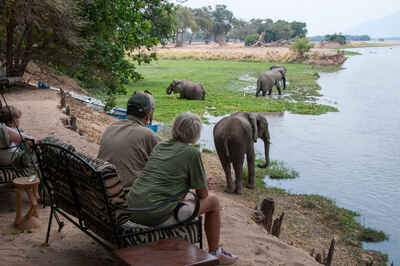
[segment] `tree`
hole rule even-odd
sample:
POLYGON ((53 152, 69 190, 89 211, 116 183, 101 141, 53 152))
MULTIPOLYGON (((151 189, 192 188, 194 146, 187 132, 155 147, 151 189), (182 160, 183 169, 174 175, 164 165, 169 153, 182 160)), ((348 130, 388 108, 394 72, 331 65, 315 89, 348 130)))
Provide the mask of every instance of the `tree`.
POLYGON ((290 23, 290 26, 293 32, 293 34, 289 37, 292 38, 301 38, 305 37, 307 33, 306 24, 307 23, 294 21, 290 23))
POLYGON ((122 86, 132 80, 134 81, 143 78, 136 70, 136 64, 148 63, 156 57, 154 53, 149 55, 138 52, 134 53, 135 49, 145 48, 149 49, 161 42, 163 43, 173 36, 175 28, 174 5, 164 0, 104 0, 100 1, 94 0, 86 0, 82 2, 82 16, 89 22, 85 28, 80 32, 85 39, 90 40, 90 45, 85 48, 86 54, 87 64, 83 65, 82 70, 74 72, 75 77, 84 82, 87 88, 103 88, 107 94, 109 102, 113 100, 117 92, 125 93, 125 88, 122 86), (130 58, 125 57, 128 54, 130 58))
POLYGON ((346 43, 346 38, 345 36, 341 34, 335 34, 337 33, 330 35, 326 35, 325 38, 326 41, 334 42, 338 42, 338 43, 343 45, 344 44, 346 43))
POLYGON ((216 5, 216 7, 214 11, 212 11, 213 25, 212 30, 214 37, 214 41, 218 42, 223 41, 224 41, 226 35, 232 27, 233 16, 232 12, 228 10, 226 5, 216 5))
POLYGON ((304 37, 296 40, 295 42, 291 47, 291 49, 295 51, 300 57, 304 57, 305 53, 309 51, 314 45, 310 43, 308 39, 304 37))
POLYGON ((22 76, 29 62, 48 65, 79 80, 84 87, 100 89, 108 94, 108 99, 112 101, 115 92, 125 92, 123 85, 132 80, 138 80, 142 76, 135 70, 136 64, 148 63, 155 58, 155 54, 132 53, 136 48, 150 48, 171 38, 175 30, 174 5, 166 0, 65 0, 61 1, 49 0, 0 0, 0 62, 5 62, 7 76, 22 76), (126 58, 127 53, 131 58, 126 58))
POLYGON ((199 26, 197 25, 195 21, 195 17, 191 9, 187 7, 178 6, 176 12, 177 24, 177 31, 176 40, 177 46, 181 46, 182 45, 184 40, 183 39, 184 33, 188 30, 186 29, 190 29, 193 36, 193 33, 198 31, 199 30, 199 26))
POLYGON ((194 9, 193 12, 195 16, 195 21, 199 28, 201 33, 206 41, 206 42, 210 41, 213 24, 213 20, 211 12, 212 10, 211 6, 207 6, 209 7, 205 7, 194 9))
POLYGON ((38 1, 12 0, 14 1, 0 0, 0 60, 5 66, 6 75, 10 77, 22 77, 26 69, 29 62, 34 61, 46 64, 70 64, 80 57, 82 45, 87 45, 79 36, 79 30, 84 24, 84 20, 78 16, 79 9, 76 1, 72 0, 58 1, 46 0, 38 1))

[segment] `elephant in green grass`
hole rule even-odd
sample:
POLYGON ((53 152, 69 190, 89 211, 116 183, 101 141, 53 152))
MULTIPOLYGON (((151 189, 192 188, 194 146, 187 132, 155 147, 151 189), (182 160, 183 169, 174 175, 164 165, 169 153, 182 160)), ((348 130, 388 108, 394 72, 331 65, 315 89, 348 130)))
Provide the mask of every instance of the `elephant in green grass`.
POLYGON ((241 194, 242 192, 243 180, 243 168, 244 156, 246 155, 247 161, 249 182, 248 185, 249 188, 255 188, 255 159, 254 142, 256 142, 259 137, 264 141, 265 161, 265 165, 258 165, 258 167, 265 168, 269 165, 270 160, 269 156, 270 142, 270 137, 268 127, 268 123, 265 117, 260 114, 257 114, 245 112, 235 112, 219 121, 215 126, 213 130, 214 140, 216 150, 224 170, 226 176, 227 182, 226 192, 241 194), (235 174, 235 187, 232 182, 231 167, 231 162, 233 166, 235 174))
POLYGON ((205 99, 206 91, 202 85, 201 84, 186 80, 173 80, 166 90, 167 95, 168 94, 175 93, 179 93, 180 94, 180 98, 183 98, 191 100, 203 100, 205 99))
POLYGON ((261 73, 257 81, 257 85, 256 96, 256 98, 261 91, 264 97, 266 93, 268 90, 268 95, 271 95, 272 90, 273 86, 276 86, 278 91, 279 95, 281 95, 280 83, 282 80, 284 90, 286 87, 286 70, 287 69, 282 66, 272 66, 269 71, 263 72, 261 73))

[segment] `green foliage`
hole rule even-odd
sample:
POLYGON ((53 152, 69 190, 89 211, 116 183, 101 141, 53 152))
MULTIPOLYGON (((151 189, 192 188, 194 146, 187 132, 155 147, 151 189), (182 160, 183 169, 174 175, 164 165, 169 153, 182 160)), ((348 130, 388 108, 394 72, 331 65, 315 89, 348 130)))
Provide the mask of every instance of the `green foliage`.
POLYGON ((341 34, 338 34, 334 33, 336 34, 326 35, 325 37, 325 41, 336 42, 342 45, 346 44, 346 38, 345 36, 341 34))
POLYGON ((136 64, 148 63, 155 59, 155 54, 132 53, 135 49, 144 48, 150 48, 168 39, 172 36, 174 29, 174 5, 164 0, 145 0, 133 1, 129 0, 93 1, 82 2, 82 11, 81 16, 85 18, 88 22, 81 32, 84 39, 90 40, 90 45, 85 46, 86 64, 81 64, 81 69, 73 73, 76 78, 81 81, 84 87, 103 91, 107 99, 112 100, 116 93, 126 93, 124 85, 132 81, 136 81, 142 78, 140 74, 136 71, 136 64), (131 60, 127 60, 126 55, 127 51, 131 60))
POLYGON ((192 34, 198 31, 200 27, 196 24, 195 19, 194 13, 193 13, 191 8, 180 6, 178 6, 176 10, 177 28, 177 33, 176 40, 179 44, 183 43, 184 37, 184 33, 189 29, 191 30, 192 34))
MULTIPOLYGON (((367 41, 371 40, 370 36, 368 35, 345 35, 345 39, 348 41, 367 41)), ((326 36, 321 36, 320 35, 316 36, 309 37, 307 38, 311 41, 321 41, 326 40, 326 36)), ((329 34, 328 36, 330 36, 329 34)))
POLYGON ((305 38, 300 38, 295 41, 295 42, 291 47, 291 49, 295 51, 299 56, 304 57, 305 53, 309 51, 314 45, 310 43, 308 39, 304 37, 305 38))
POLYGON ((353 211, 338 207, 335 202, 329 199, 319 195, 306 195, 301 202, 302 207, 312 209, 321 213, 323 221, 327 224, 334 229, 342 232, 346 232, 343 240, 350 243, 354 243, 351 245, 360 246, 362 245, 358 241, 375 242, 379 242, 388 239, 387 235, 381 231, 377 231, 373 229, 362 226, 355 218, 360 215, 353 211))
POLYGON ((358 238, 360 241, 369 242, 380 242, 388 239, 388 236, 382 231, 377 231, 370 228, 364 228, 359 235, 358 238))
POLYGON ((254 44, 258 39, 258 34, 250 34, 252 35, 248 35, 245 40, 245 44, 246 46, 250 46, 254 44))
POLYGON ((239 110, 253 112, 282 112, 286 110, 296 113, 309 114, 320 114, 328 112, 337 111, 335 107, 317 104, 320 88, 313 73, 317 72, 334 71, 339 68, 328 67, 320 67, 303 64, 284 64, 288 71, 287 79, 289 83, 284 95, 278 98, 266 97, 255 98, 253 93, 244 94, 242 89, 249 86, 254 86, 259 73, 269 68, 274 63, 250 62, 215 61, 184 60, 161 60, 153 62, 149 65, 144 65, 137 69, 145 78, 137 83, 132 82, 128 84, 128 95, 117 95, 117 104, 124 108, 130 95, 134 91, 147 89, 152 92, 157 107, 154 114, 154 119, 163 122, 171 122, 177 114, 189 110, 200 115, 204 114, 206 110, 212 115, 217 116, 231 113, 239 110), (178 94, 166 95, 166 89, 173 79, 182 80, 191 80, 195 82, 201 82, 207 92, 205 100, 201 101, 180 99, 178 94), (250 75, 255 80, 243 81, 239 77, 250 75))
POLYGON ((6 62, 7 76, 22 76, 29 62, 34 62, 42 66, 49 66, 78 80, 83 87, 101 92, 107 98, 112 99, 116 93, 125 92, 124 85, 131 81, 140 80, 141 76, 136 70, 136 64, 148 63, 155 58, 155 54, 130 53, 139 48, 150 48, 170 38, 175 28, 174 5, 166 0, 106 0, 102 1, 90 0, 86 1, 78 0, 55 1, 49 0, 31 0, 28 5, 24 0, 5 1, 0 0, 0 62, 6 62), (131 59, 125 57, 127 52, 131 59))
MULTIPOLYGON (((271 160, 270 165, 266 168, 261 168, 257 167, 255 170, 255 177, 258 179, 263 179, 267 176, 268 176, 272 179, 292 179, 296 178, 300 175, 299 174, 296 170, 286 167, 284 162, 282 161, 271 160)), ((245 177, 248 178, 248 170, 245 166, 243 172, 245 177)), ((260 160, 256 160, 256 164, 264 164, 265 162, 264 160, 258 159, 260 160)))
POLYGON ((267 175, 269 175, 271 179, 292 179, 296 178, 300 175, 299 174, 296 170, 287 168, 284 162, 282 161, 278 161, 272 160, 270 163, 269 167, 267 169, 267 175))

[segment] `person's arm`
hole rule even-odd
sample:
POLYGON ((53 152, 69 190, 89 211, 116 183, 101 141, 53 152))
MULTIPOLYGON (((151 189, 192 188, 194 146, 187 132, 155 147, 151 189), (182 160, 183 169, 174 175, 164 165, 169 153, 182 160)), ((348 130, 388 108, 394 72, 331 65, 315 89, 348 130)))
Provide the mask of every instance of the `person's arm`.
MULTIPOLYGON (((16 131, 8 127, 7 128, 8 134, 10 138, 10 142, 21 143, 23 139, 33 139, 31 140, 36 141, 36 139, 34 137, 23 134, 20 134, 16 131), (22 135, 22 139, 21 137, 22 135)), ((31 141, 27 141, 28 145, 33 146, 33 142, 31 141)))

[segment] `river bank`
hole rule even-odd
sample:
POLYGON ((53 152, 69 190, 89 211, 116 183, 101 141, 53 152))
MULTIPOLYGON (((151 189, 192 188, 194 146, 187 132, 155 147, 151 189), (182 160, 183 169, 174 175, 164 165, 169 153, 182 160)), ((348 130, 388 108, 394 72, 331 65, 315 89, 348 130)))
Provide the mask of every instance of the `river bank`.
MULTIPOLYGON (((321 220, 320 206, 315 203, 316 209, 305 208, 304 202, 307 196, 288 194, 279 190, 259 188, 255 190, 245 190, 244 196, 231 195, 222 192, 225 183, 223 172, 218 159, 215 154, 203 153, 203 158, 206 169, 207 175, 213 177, 217 184, 216 194, 221 197, 223 209, 223 220, 222 245, 242 258, 236 265, 317 265, 308 254, 313 248, 317 252, 328 249, 330 240, 335 236, 338 242, 334 258, 334 265, 358 265, 362 262, 372 260, 378 261, 383 258, 375 252, 365 251, 360 247, 349 246, 342 240, 340 232, 334 230, 321 220), (271 236, 260 226, 255 224, 251 218, 255 205, 266 196, 275 198, 276 204, 276 214, 285 211, 285 220, 283 224, 280 240, 271 236)), ((15 265, 55 265, 96 265, 116 265, 114 259, 100 247, 94 246, 91 240, 68 224, 61 233, 52 232, 50 247, 41 246, 45 235, 46 225, 30 233, 17 231, 11 227, 15 214, 11 206, 15 205, 12 190, 4 195, 8 195, 1 200, 3 208, 1 214, 2 234, 0 240, 7 248, 0 250, 5 262, 15 265), (89 247, 90 253, 83 252, 89 247)), ((90 109, 84 104, 76 102, 72 106, 72 112, 78 116, 78 126, 81 130, 79 134, 64 127, 61 120, 66 116, 57 109, 59 99, 54 91, 42 90, 24 90, 5 95, 9 103, 17 106, 22 112, 21 125, 25 131, 40 138, 50 135, 54 135, 73 145, 80 150, 92 156, 96 156, 98 149, 98 136, 114 118, 90 109)), ((40 217, 43 224, 47 224, 48 208, 40 210, 40 217)))

